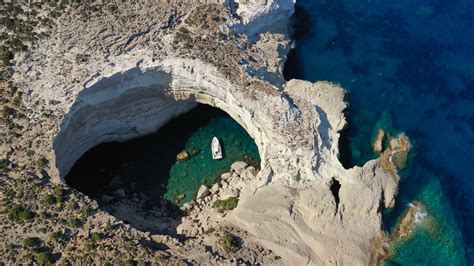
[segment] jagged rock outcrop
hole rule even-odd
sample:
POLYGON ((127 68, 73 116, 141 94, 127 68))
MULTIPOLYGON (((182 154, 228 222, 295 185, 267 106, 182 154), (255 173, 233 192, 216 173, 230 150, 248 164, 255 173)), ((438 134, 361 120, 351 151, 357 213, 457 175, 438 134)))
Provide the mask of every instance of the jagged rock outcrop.
MULTIPOLYGON (((23 92, 25 105, 31 111, 29 136, 38 140, 37 152, 43 154, 49 161, 48 175, 60 183, 76 161, 89 149, 101 143, 112 141, 123 141, 151 133, 175 116, 188 111, 197 103, 209 104, 225 111, 244 127, 256 142, 261 156, 261 171, 254 177, 250 170, 238 185, 225 181, 222 189, 228 189, 228 195, 240 195, 239 205, 228 215, 220 218, 223 222, 246 231, 249 239, 271 250, 289 264, 368 264, 371 243, 381 234, 381 204, 392 205, 399 178, 384 171, 377 161, 370 161, 363 168, 344 169, 338 159, 339 131, 347 124, 342 111, 346 108, 343 89, 331 83, 294 80, 284 83, 281 72, 288 47, 287 22, 294 9, 292 0, 240 1, 238 9, 229 11, 229 17, 225 17, 226 4, 205 5, 215 24, 203 29, 198 26, 209 18, 199 17, 200 3, 167 7, 144 3, 138 8, 135 3, 123 3, 118 11, 105 11, 99 16, 82 21, 69 14, 62 15, 50 38, 40 40, 36 48, 18 59, 14 80, 23 92), (197 48, 202 43, 208 43, 209 53, 197 48), (331 183, 336 181, 341 185, 337 191, 331 190, 331 183), (242 34, 234 34, 228 29, 233 29, 242 34), (242 18, 231 17, 232 12, 242 18), (253 39, 258 34, 261 40, 253 39), (260 55, 262 60, 254 60, 260 55)), ((184 257, 191 255, 172 250, 184 257)))

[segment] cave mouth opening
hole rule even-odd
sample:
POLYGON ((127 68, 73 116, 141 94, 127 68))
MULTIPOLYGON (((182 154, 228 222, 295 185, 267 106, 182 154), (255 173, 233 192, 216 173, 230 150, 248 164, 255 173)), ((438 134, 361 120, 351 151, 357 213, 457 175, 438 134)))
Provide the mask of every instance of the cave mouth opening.
POLYGON ((152 134, 123 142, 112 142, 100 144, 86 152, 74 165, 65 178, 67 184, 96 200, 101 208, 117 218, 138 229, 155 233, 173 234, 184 213, 179 209, 183 204, 192 200, 201 185, 210 185, 219 181, 222 173, 229 172, 231 164, 236 161, 244 161, 258 169, 261 163, 257 146, 245 129, 225 112, 220 109, 199 103, 195 108, 172 119, 152 134), (214 135, 220 140, 224 158, 220 160, 213 160, 211 153, 211 142, 214 135), (178 160, 177 155, 184 151, 189 156, 184 160, 178 160))

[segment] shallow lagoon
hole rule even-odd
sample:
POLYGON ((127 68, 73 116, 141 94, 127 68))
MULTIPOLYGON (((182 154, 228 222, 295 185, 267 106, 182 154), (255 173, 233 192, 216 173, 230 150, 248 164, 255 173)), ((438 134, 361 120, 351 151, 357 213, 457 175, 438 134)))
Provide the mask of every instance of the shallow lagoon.
POLYGON ((285 71, 286 78, 299 78, 313 81, 326 80, 341 84, 348 92, 347 99, 350 104, 347 116, 350 123, 340 143, 341 157, 345 166, 360 165, 376 156, 371 152, 371 140, 379 125, 385 125, 392 131, 404 131, 413 140, 415 147, 411 156, 410 167, 403 172, 397 205, 395 209, 385 214, 385 227, 389 231, 406 209, 407 204, 414 200, 421 200, 438 226, 434 235, 421 227, 413 235, 412 239, 395 244, 393 250, 394 256, 386 264, 419 265, 463 265, 474 262, 474 196, 474 157, 470 155, 474 147, 474 27, 474 2, 465 0, 449 1, 420 0, 408 1, 386 1, 298 0, 295 29, 296 48, 291 52, 285 71))

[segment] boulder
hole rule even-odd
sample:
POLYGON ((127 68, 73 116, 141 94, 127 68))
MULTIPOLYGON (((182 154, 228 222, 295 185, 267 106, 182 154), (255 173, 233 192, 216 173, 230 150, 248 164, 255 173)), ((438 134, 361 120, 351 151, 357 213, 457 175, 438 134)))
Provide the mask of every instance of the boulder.
POLYGON ((223 173, 221 176, 221 180, 225 180, 229 178, 230 176, 231 178, 231 173, 227 172, 228 173, 223 173))
POLYGON ((219 183, 215 183, 217 184, 214 184, 211 188, 210 192, 213 194, 217 193, 218 192, 220 188, 220 184, 219 183))
POLYGON ((238 173, 240 172, 247 167, 248 164, 245 162, 241 161, 238 161, 234 162, 231 166, 231 170, 238 173))
POLYGON ((180 161, 188 159, 189 155, 187 152, 188 151, 181 151, 176 157, 177 160, 180 161))
POLYGON ((197 193, 196 199, 200 199, 205 197, 209 195, 209 188, 207 186, 203 185, 202 184, 197 193))
POLYGON ((195 203, 194 201, 190 201, 190 202, 184 204, 182 208, 183 210, 187 211, 193 208, 193 207, 195 203))

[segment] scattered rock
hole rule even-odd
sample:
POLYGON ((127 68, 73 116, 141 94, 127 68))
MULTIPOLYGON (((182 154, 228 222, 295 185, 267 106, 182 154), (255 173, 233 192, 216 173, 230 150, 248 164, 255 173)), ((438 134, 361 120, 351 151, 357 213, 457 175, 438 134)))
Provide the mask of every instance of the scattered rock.
POLYGON ((176 157, 176 158, 178 161, 182 161, 188 159, 189 155, 187 151, 181 151, 176 157))
POLYGON ((231 177, 231 173, 228 172, 221 175, 221 180, 225 180, 231 177))
POLYGON ((215 183, 217 184, 214 184, 211 188, 210 192, 213 194, 217 193, 218 192, 220 188, 220 184, 219 183, 215 183))
POLYGON ((195 203, 194 201, 190 201, 190 202, 184 204, 182 208, 183 210, 187 211, 191 209, 192 209, 195 204, 195 203))
POLYGON ((207 186, 203 185, 202 184, 197 193, 196 199, 200 199, 205 197, 209 195, 209 188, 207 186))
POLYGON ((248 164, 245 162, 241 161, 238 161, 234 162, 231 166, 231 170, 238 173, 240 172, 247 167, 248 164))

